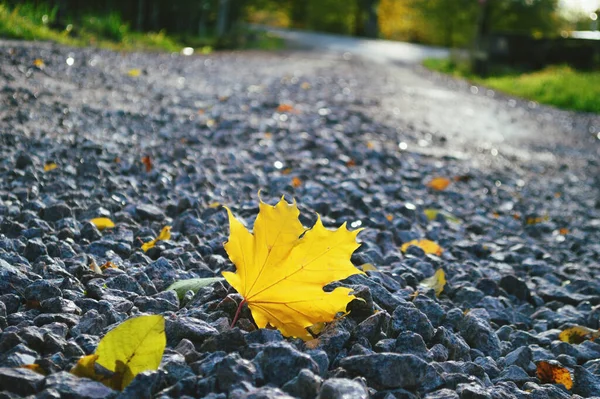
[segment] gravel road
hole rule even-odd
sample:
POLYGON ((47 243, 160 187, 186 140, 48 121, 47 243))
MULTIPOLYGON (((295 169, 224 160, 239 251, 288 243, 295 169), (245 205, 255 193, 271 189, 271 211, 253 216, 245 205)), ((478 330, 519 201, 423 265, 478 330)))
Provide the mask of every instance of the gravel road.
POLYGON ((563 398, 600 396, 600 344, 590 340, 575 345, 557 340, 561 330, 573 324, 600 329, 600 240, 599 115, 565 112, 508 97, 422 70, 417 65, 397 60, 376 61, 344 49, 220 53, 188 57, 177 54, 122 54, 94 49, 73 49, 50 44, 0 41, 0 398, 140 398, 144 397, 275 398, 563 398), (257 330, 246 307, 234 329, 229 326, 241 298, 225 283, 218 282, 180 300, 167 286, 179 279, 217 276, 233 267, 222 246, 228 234, 226 212, 218 204, 227 205, 250 225, 258 212, 257 192, 271 204, 283 195, 298 200, 303 225, 311 226, 319 212, 326 226, 364 227, 362 245, 352 257, 354 265, 373 264, 378 270, 343 280, 364 300, 350 303, 350 313, 309 342, 284 338, 275 330, 257 330), (67 373, 81 355, 93 353, 100 338, 117 324, 139 313, 162 314, 166 317, 167 349, 159 370, 140 374, 122 393, 67 373), (544 383, 536 377, 536 361, 556 360, 571 371, 573 387, 544 383), (407 241, 424 238, 435 241, 445 250, 438 257, 413 246, 404 253, 398 248, 407 241), (448 281, 440 297, 418 284, 442 267, 448 281), (140 244, 154 238, 166 224, 172 226, 172 238, 143 253, 140 244), (100 232, 88 220, 100 216, 110 217, 117 226, 100 232), (426 186, 433 177, 447 177, 451 184, 441 192, 426 186), (117 267, 95 275, 89 265, 112 261, 117 267), (47 376, 19 367, 36 362, 47 376), (426 217, 429 208, 455 216, 426 217), (148 171, 140 158, 149 156, 154 167, 148 171), (50 162, 58 167, 44 172, 50 162))

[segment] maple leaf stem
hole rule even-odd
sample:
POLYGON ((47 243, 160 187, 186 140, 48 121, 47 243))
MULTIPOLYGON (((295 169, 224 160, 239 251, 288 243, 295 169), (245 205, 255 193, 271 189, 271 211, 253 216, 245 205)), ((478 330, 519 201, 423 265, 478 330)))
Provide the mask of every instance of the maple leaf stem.
POLYGON ((246 302, 245 298, 244 300, 242 300, 238 306, 238 307, 233 320, 230 327, 233 328, 238 319, 241 312, 243 306, 246 302))

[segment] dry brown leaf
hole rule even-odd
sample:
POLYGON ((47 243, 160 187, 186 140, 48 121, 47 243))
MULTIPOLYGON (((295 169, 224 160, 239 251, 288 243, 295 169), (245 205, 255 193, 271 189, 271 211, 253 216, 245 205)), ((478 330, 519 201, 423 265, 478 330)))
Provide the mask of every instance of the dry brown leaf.
POLYGON ((589 328, 584 326, 577 325, 566 329, 562 331, 559 335, 559 340, 572 344, 579 344, 587 340, 592 340, 600 338, 600 331, 589 328))
POLYGON ((109 268, 115 269, 119 269, 118 268, 112 261, 108 261, 101 266, 100 267, 101 270, 105 270, 109 268))
POLYGON ((280 104, 277 109, 277 111, 281 113, 286 112, 293 112, 294 110, 293 106, 289 104, 280 104))
POLYGON ((145 166, 146 172, 149 173, 153 168, 153 164, 150 156, 145 156, 142 158, 142 162, 145 166))
POLYGON ((291 185, 295 188, 301 186, 302 182, 302 180, 301 179, 297 177, 293 177, 291 183, 291 185))
POLYGON ((561 366, 558 362, 552 361, 537 361, 537 367, 536 374, 542 383, 561 384, 565 386, 569 391, 573 386, 573 381, 569 370, 561 366))

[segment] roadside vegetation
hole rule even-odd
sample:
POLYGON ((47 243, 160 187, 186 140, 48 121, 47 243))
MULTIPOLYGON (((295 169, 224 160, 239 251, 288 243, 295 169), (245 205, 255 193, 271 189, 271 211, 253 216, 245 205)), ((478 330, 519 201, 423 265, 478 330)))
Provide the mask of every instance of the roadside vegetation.
POLYGON ((42 4, 36 5, 28 3, 12 7, 0 2, 0 37, 14 39, 52 41, 62 44, 73 46, 94 46, 116 50, 146 50, 179 51, 183 46, 180 42, 162 32, 153 32, 143 33, 131 31, 129 25, 121 20, 118 14, 111 14, 100 16, 87 15, 77 20, 70 18, 70 22, 60 29, 56 24, 56 18, 57 8, 42 4))
POLYGON ((11 39, 49 41, 71 46, 91 46, 120 51, 158 51, 177 52, 186 47, 192 47, 200 52, 207 53, 219 48, 256 48, 268 50, 283 48, 283 41, 265 32, 245 29, 237 29, 221 39, 209 34, 202 36, 184 33, 168 34, 164 29, 157 32, 133 30, 129 22, 123 20, 118 12, 105 13, 88 13, 78 17, 66 15, 59 22, 57 6, 52 6, 47 3, 25 3, 11 6, 6 2, 0 0, 0 38, 11 39))
POLYGON ((549 66, 543 69, 536 71, 525 72, 509 68, 495 69, 489 77, 480 77, 471 73, 467 64, 454 62, 448 59, 428 59, 423 62, 425 68, 468 80, 508 94, 524 98, 544 104, 555 106, 559 108, 579 111, 600 113, 600 71, 580 71, 568 66, 549 66))

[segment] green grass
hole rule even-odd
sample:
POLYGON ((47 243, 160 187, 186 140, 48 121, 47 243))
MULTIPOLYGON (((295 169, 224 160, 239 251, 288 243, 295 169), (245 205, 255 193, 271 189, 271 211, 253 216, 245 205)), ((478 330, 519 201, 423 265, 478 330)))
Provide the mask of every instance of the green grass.
POLYGON ((111 14, 103 16, 86 16, 77 21, 70 22, 63 31, 51 28, 57 10, 44 5, 34 5, 27 3, 11 8, 4 3, 0 3, 0 37, 14 39, 52 41, 71 46, 93 46, 115 50, 170 51, 179 51, 184 46, 163 32, 155 33, 144 33, 132 32, 127 24, 123 22, 117 14, 111 14))
POLYGON ((226 49, 237 48, 246 49, 277 50, 284 47, 283 40, 262 31, 240 30, 221 39, 211 36, 205 37, 181 36, 169 36, 163 31, 156 33, 143 33, 132 31, 127 23, 123 21, 118 14, 112 13, 104 15, 87 15, 76 20, 70 19, 65 29, 57 30, 55 22, 57 8, 52 8, 43 4, 24 3, 13 8, 0 1, 0 38, 31 40, 51 41, 71 46, 92 46, 114 50, 125 51, 137 50, 142 51, 160 51, 177 52, 187 46, 196 48, 196 53, 208 53, 215 49, 226 49))
POLYGON ((600 113, 600 71, 580 71, 567 66, 550 66, 538 71, 530 72, 523 72, 507 69, 494 72, 492 76, 485 78, 478 77, 470 73, 466 65, 453 62, 449 60, 427 59, 422 64, 429 69, 467 79, 502 92, 564 109, 588 112, 600 113))

